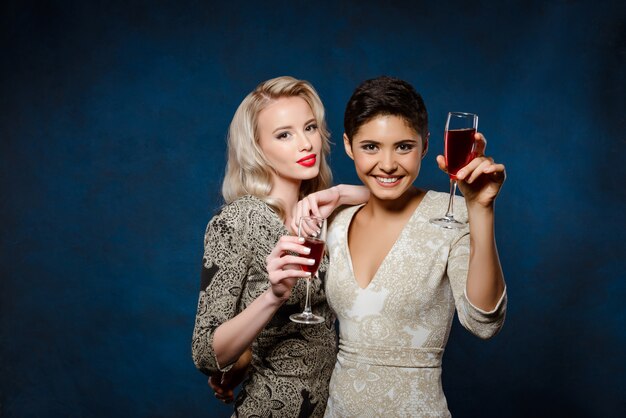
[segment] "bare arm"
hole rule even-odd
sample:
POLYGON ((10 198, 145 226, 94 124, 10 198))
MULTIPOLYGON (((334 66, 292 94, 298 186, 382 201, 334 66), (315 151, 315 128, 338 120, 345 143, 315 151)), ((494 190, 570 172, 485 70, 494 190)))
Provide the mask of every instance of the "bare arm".
POLYGON ((494 231, 494 208, 472 207, 468 206, 470 234, 470 254, 468 275, 466 289, 467 296, 471 303, 483 310, 490 311, 495 308, 503 293, 505 287, 503 274, 497 250, 494 231))

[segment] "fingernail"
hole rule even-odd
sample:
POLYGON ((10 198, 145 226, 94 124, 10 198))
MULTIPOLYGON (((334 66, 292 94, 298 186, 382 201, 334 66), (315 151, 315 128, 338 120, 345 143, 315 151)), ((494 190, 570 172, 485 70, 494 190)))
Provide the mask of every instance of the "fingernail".
POLYGON ((315 259, 307 259, 307 263, 310 265, 316 264, 315 263, 315 259))
POLYGON ((304 252, 305 254, 309 254, 311 251, 311 249, 307 247, 304 247, 304 252))
POLYGON ((303 237, 299 237, 298 240, 298 242, 303 243, 305 242, 305 239, 303 237))

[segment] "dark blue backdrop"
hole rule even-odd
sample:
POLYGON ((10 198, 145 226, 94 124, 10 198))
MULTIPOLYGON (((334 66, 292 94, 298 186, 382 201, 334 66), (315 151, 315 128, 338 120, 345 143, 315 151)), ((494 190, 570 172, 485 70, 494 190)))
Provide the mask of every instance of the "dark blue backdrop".
POLYGON ((1 215, 0 292, 0 417, 134 417, 227 416, 230 409, 218 403, 190 359, 190 343, 197 298, 202 239, 206 223, 220 203, 219 189, 225 164, 225 132, 238 103, 261 80, 285 74, 311 80, 324 100, 334 140, 332 166, 337 182, 357 182, 351 162, 342 154, 342 109, 356 84, 383 73, 407 79, 423 93, 431 115, 432 144, 419 181, 426 187, 447 191, 447 177, 437 170, 433 157, 441 150, 444 118, 449 109, 479 112, 481 129, 489 140, 488 152, 507 165, 509 177, 498 201, 497 236, 509 290, 509 315, 501 335, 484 343, 455 325, 444 361, 444 386, 455 417, 625 417, 626 289, 624 159, 626 148, 626 8, 622 1, 547 1, 507 1, 488 7, 486 2, 319 2, 266 1, 250 7, 235 1, 213 4, 203 1, 154 2, 4 1, 1 6, 0 154, 1 215))

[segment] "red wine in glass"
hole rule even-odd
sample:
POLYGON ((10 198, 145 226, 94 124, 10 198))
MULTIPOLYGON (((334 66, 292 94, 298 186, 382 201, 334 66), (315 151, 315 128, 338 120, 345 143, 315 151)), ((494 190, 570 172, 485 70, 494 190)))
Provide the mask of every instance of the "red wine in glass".
POLYGON ((467 165, 475 156, 475 134, 477 130, 478 116, 472 113, 458 112, 449 112, 447 118, 444 136, 444 154, 447 168, 450 179, 450 193, 447 212, 443 217, 430 219, 431 223, 446 229, 456 229, 465 227, 465 223, 461 222, 454 218, 454 196, 457 188, 456 175, 460 169, 467 165))
POLYGON ((315 260, 315 263, 312 265, 301 265, 302 270, 315 274, 319 267, 324 251, 324 241, 319 239, 310 237, 306 237, 303 245, 310 248, 311 252, 307 257, 315 260))
POLYGON ((451 178, 455 179, 458 171, 469 163, 474 157, 474 149, 476 129, 471 128, 469 129, 461 129, 449 130, 445 132, 445 148, 444 152, 448 173, 451 178))
POLYGON ((310 295, 311 281, 316 274, 318 269, 324 252, 326 235, 327 223, 325 219, 311 216, 306 216, 299 219, 298 237, 304 238, 304 245, 312 250, 306 257, 314 260, 314 264, 310 265, 300 265, 303 270, 311 273, 310 277, 305 279, 306 283, 305 304, 303 312, 291 315, 290 318, 293 322, 304 324, 317 324, 326 321, 323 317, 313 314, 311 308, 311 300, 310 295))

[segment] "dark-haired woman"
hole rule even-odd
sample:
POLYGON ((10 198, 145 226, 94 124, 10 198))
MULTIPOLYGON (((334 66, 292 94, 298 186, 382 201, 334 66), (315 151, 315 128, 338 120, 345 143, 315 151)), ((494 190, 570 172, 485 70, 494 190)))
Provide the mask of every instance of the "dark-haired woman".
MULTIPOLYGON (((367 203, 340 211, 331 224, 328 235, 330 262, 326 284, 327 300, 337 315, 340 326, 339 352, 331 380, 326 417, 393 416, 450 417, 441 382, 441 361, 448 338, 455 309, 463 326, 481 338, 490 338, 498 332, 503 324, 506 307, 506 290, 494 238, 494 201, 505 179, 505 167, 482 155, 486 141, 481 134, 476 134, 479 155, 458 173, 458 184, 465 198, 455 197, 455 217, 470 221, 468 226, 459 230, 444 229, 430 223, 428 219, 440 216, 447 208, 448 194, 423 190, 413 185, 428 147, 428 116, 423 100, 410 84, 394 78, 381 77, 362 83, 354 92, 346 108, 344 142, 346 152, 354 161, 357 174, 371 194, 367 203)), ((333 188, 313 194, 301 202, 297 213, 328 214, 339 200, 333 188)), ((438 155, 438 166, 445 171, 445 159, 438 155)))

